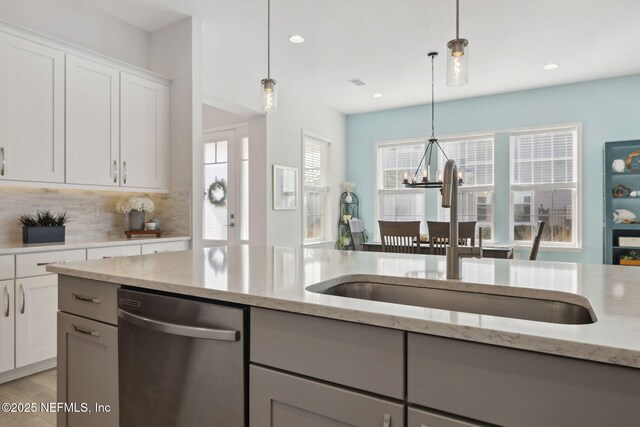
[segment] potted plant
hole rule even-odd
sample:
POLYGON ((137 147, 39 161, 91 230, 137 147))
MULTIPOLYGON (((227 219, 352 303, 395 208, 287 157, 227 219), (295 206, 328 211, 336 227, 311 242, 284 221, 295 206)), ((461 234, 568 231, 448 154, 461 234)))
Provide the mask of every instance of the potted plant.
POLYGON ((619 260, 619 264, 622 265, 627 265, 640 266, 640 254, 636 251, 631 251, 626 254, 621 256, 619 260))
POLYGON ((23 243, 34 243, 57 242, 61 242, 65 240, 65 226, 69 221, 69 217, 66 212, 53 214, 50 210, 38 211, 36 215, 23 215, 18 218, 23 227, 23 243))
POLYGON ((351 236, 348 230, 344 235, 338 237, 338 238, 335 244, 335 248, 339 250, 343 250, 347 248, 351 245, 351 236))
POLYGON ((129 230, 136 231, 144 230, 145 226, 145 212, 153 212, 155 208, 154 202, 150 199, 146 197, 141 197, 135 196, 128 199, 120 199, 116 204, 116 210, 121 213, 125 213, 129 215, 129 230))
POLYGON ((344 204, 343 219, 344 223, 348 225, 348 221, 352 218, 352 211, 350 205, 346 204, 345 206, 344 204))

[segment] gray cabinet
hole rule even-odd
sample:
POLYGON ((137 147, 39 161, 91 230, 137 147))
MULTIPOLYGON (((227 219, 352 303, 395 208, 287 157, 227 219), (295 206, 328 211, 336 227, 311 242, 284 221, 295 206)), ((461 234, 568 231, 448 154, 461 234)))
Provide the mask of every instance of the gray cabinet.
POLYGON ((423 409, 410 407, 408 410, 408 418, 407 427, 477 427, 486 426, 486 424, 481 424, 466 420, 463 420, 456 417, 445 414, 438 413, 423 409))
POLYGON ((59 307, 57 327, 57 359, 58 363, 57 380, 58 402, 80 405, 86 403, 91 412, 58 411, 57 423, 58 427, 79 427, 91 425, 97 427, 117 427, 119 423, 118 358, 117 302, 116 295, 118 286, 113 284, 61 275, 59 279, 59 307))
POLYGON ((301 427, 404 427, 404 415, 403 404, 389 400, 383 399, 284 373, 252 365, 250 369, 250 427, 301 427))

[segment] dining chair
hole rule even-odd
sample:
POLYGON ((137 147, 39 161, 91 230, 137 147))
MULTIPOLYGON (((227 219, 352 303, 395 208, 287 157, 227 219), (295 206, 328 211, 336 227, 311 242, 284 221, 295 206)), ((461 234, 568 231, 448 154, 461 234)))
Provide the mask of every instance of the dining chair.
POLYGON ((365 241, 365 232, 364 223, 361 219, 353 218, 348 221, 348 225, 352 243, 354 251, 362 251, 363 249, 362 245, 365 241))
POLYGON ((419 253, 420 241, 420 221, 378 221, 379 225, 383 252, 406 253, 419 253))
MULTIPOLYGON (((450 232, 450 222, 431 221, 427 221, 428 233, 429 238, 430 254, 439 255, 444 255, 446 252, 446 246, 448 245, 450 232)), ((467 222, 459 222, 458 227, 458 244, 466 246, 475 246, 475 230, 477 222, 475 221, 469 221, 467 222)))
POLYGON ((543 231, 545 227, 545 222, 543 221, 539 221, 538 220, 536 233, 533 242, 532 248, 530 253, 529 260, 536 260, 539 247, 543 231))

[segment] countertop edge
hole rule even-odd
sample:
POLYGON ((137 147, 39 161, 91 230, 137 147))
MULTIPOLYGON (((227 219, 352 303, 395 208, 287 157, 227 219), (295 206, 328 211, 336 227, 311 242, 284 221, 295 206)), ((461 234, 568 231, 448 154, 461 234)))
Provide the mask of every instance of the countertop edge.
POLYGON ((54 251, 103 247, 108 247, 123 246, 137 244, 168 243, 178 241, 191 241, 191 236, 168 236, 170 237, 150 238, 133 238, 129 239, 125 237, 121 240, 96 241, 78 242, 60 242, 56 244, 47 243, 39 245, 35 244, 32 246, 18 246, 9 248, 0 248, 0 255, 10 255, 24 253, 30 253, 54 251))

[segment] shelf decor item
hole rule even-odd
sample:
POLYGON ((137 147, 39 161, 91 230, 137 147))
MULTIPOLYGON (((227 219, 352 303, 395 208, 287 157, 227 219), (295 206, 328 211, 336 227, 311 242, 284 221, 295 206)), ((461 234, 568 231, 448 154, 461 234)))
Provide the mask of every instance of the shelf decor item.
POLYGON ((348 194, 345 197, 344 201, 347 203, 352 203, 353 201, 353 197, 351 193, 355 187, 356 185, 355 183, 351 182, 344 182, 341 184, 342 190, 343 192, 348 194))
POLYGON ((612 167, 613 171, 617 173, 621 173, 624 172, 625 168, 625 161, 621 159, 617 159, 613 161, 612 167))
POLYGON ((36 212, 36 216, 30 215, 23 215, 18 218, 23 227, 23 243, 32 243, 63 242, 65 239, 65 226, 70 220, 66 212, 53 214, 50 210, 36 212))
POLYGON ((628 155, 625 162, 627 169, 628 169, 635 172, 640 171, 640 150, 636 150, 628 155))
POLYGON ((620 257, 619 261, 620 265, 627 265, 640 266, 640 254, 636 251, 630 251, 626 254, 621 256, 620 257))
POLYGON ((146 197, 141 197, 135 196, 128 199, 121 199, 116 204, 116 210, 121 213, 125 213, 129 215, 129 231, 140 231, 145 229, 145 213, 147 212, 151 213, 155 210, 155 206, 152 200, 146 197))
POLYGON ((630 189, 625 186, 621 184, 619 184, 614 187, 612 191, 613 193, 613 197, 619 198, 626 197, 630 197, 631 191, 630 189))

